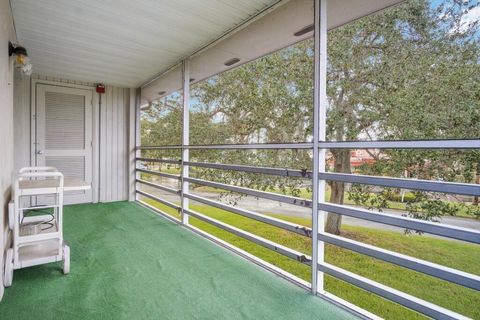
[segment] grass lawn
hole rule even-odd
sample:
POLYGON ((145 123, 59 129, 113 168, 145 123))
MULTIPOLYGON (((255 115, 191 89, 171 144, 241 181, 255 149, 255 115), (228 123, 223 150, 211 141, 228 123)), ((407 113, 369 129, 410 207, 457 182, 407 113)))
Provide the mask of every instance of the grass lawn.
MULTIPOLYGON (((163 168, 160 170, 154 169, 150 169, 148 170, 156 171, 164 173, 180 175, 181 174, 181 170, 178 168, 173 167, 169 168, 163 168)), ((141 177, 144 178, 153 178, 154 175, 147 173, 141 173, 141 177)))
MULTIPOLYGON (((368 278, 476 319, 480 319, 480 293, 463 287, 365 256, 330 245, 326 245, 326 261, 330 263, 368 278)), ((391 250, 399 252, 475 274, 480 274, 480 246, 423 236, 408 236, 398 233, 345 225, 343 229, 343 236, 391 250)), ((191 205, 192 209, 211 217, 307 254, 311 254, 311 239, 237 215, 218 209, 202 205, 191 205)), ((341 281, 327 276, 325 282, 326 290, 363 308, 387 319, 425 319, 421 315, 341 281)), ((309 267, 196 219, 191 218, 191 224, 303 279, 310 281, 310 271, 309 267)), ((309 219, 272 214, 272 216, 307 226, 311 225, 309 219)), ((164 212, 179 218, 179 213, 172 209, 149 199, 143 199, 164 212)))

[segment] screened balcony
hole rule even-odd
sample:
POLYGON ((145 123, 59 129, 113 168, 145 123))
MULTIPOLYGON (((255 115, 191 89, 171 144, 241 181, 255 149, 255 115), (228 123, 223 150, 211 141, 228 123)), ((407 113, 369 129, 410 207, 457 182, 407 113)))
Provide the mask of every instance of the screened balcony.
MULTIPOLYGON (((5 124, 9 156, 1 182, 9 186, 11 172, 25 166, 54 166, 71 178, 81 179, 91 186, 91 190, 65 193, 64 234, 72 250, 71 274, 62 276, 56 263, 16 270, 13 285, 5 290, 0 307, 0 316, 11 319, 38 318, 297 319, 426 319, 480 319, 480 185, 478 75, 480 57, 478 3, 449 1, 353 1, 301 0, 279 1, 187 1, 180 3, 149 2, 106 4, 88 0, 76 2, 13 0, 1 3, 13 25, 8 40, 26 48, 34 70, 31 75, 11 60, 11 126, 5 124)), ((5 230, 2 247, 9 247, 9 233, 5 230)), ((8 186, 3 201, 10 201, 8 186)))

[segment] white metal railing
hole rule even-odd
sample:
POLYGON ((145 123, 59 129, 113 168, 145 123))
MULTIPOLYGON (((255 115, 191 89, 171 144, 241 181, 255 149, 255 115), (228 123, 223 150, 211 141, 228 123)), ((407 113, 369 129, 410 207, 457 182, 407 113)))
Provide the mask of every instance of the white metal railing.
MULTIPOLYGON (((480 277, 472 274, 373 246, 339 236, 326 233, 318 228, 316 235, 319 243, 327 243, 447 281, 469 288, 480 291, 480 277)), ((384 213, 379 213, 338 204, 328 203, 322 198, 318 197, 317 211, 325 213, 329 212, 403 228, 415 230, 472 243, 480 244, 480 232, 473 230, 384 213)), ((431 317, 442 319, 461 319, 462 316, 446 309, 337 267, 322 261, 313 270, 328 274, 431 317)), ((394 178, 324 172, 318 174, 318 180, 327 180, 429 191, 459 194, 472 196, 480 195, 480 186, 474 184, 394 178)), ((137 179, 137 183, 145 185, 213 207, 217 208, 286 230, 310 238, 314 238, 315 232, 310 228, 281 220, 255 212, 226 204, 203 197, 141 179, 137 179)), ((207 223, 307 265, 312 265, 313 257, 242 230, 187 208, 185 213, 207 223)), ((220 189, 312 209, 313 204, 310 200, 196 178, 184 177, 184 182, 220 189)), ((282 168, 260 167, 230 164, 195 162, 188 161, 188 166, 194 167, 308 179, 314 176, 311 171, 282 168)), ((181 212, 182 207, 141 190, 136 190, 140 194, 181 212)), ((182 164, 177 160, 140 157, 136 161, 176 164, 182 164)), ((180 176, 137 168, 138 171, 178 180, 180 176)), ((148 147, 147 150, 162 149, 162 147, 148 147)), ((455 144, 447 143, 451 150, 455 144)), ((182 221, 168 216, 180 224, 182 221)))
POLYGON ((137 201, 169 219, 186 227, 240 254, 289 280, 293 281, 330 301, 336 302, 368 317, 370 314, 326 292, 324 288, 324 274, 327 274, 435 319, 465 319, 462 315, 324 262, 324 243, 346 249, 468 288, 480 291, 480 277, 475 275, 342 237, 326 233, 324 229, 326 213, 334 213, 393 226, 410 229, 472 243, 480 244, 480 232, 436 223, 325 202, 325 186, 327 181, 331 181, 455 194, 470 196, 480 196, 480 185, 460 183, 420 180, 326 172, 326 149, 480 149, 480 139, 462 140, 357 141, 326 141, 326 114, 327 108, 326 85, 327 53, 327 0, 315 0, 314 109, 313 142, 299 143, 278 143, 189 145, 189 64, 187 58, 183 63, 183 122, 182 145, 140 146, 139 117, 139 107, 136 113, 136 162, 150 162, 180 165, 181 176, 136 167, 136 185, 145 185, 180 197, 180 206, 136 187, 137 201), (189 161, 189 150, 268 150, 272 149, 313 150, 312 171, 230 164, 189 161), (313 195, 311 200, 289 196, 190 177, 188 172, 191 167, 306 179, 312 180, 313 195), (255 212, 189 193, 189 184, 206 186, 312 209, 312 229, 255 212), (191 200, 279 228, 312 239, 312 257, 297 251, 197 212, 188 206, 191 200), (192 226, 188 221, 190 216, 311 267, 313 279, 308 283, 206 232, 192 226), (141 150, 178 150, 181 154, 181 160, 142 157, 141 150), (180 181, 180 189, 171 188, 140 178, 140 172, 180 181), (180 220, 141 200, 138 196, 147 197, 179 212, 180 220))

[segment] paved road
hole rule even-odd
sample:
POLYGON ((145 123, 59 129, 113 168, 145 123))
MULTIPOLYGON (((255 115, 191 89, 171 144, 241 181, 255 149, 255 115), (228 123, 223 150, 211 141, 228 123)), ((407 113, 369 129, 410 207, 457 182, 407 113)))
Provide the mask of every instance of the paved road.
MULTIPOLYGON (((250 196, 246 196, 239 199, 235 198, 237 206, 246 209, 261 213, 273 213, 297 217, 305 217, 307 218, 311 216, 311 210, 304 208, 268 200, 260 199, 250 196)), ((460 227, 472 229, 480 231, 480 220, 447 216, 442 218, 440 223, 460 227)), ((353 225, 400 232, 404 232, 405 229, 391 226, 344 216, 343 219, 343 223, 349 225, 353 225)), ((156 194, 169 201, 174 202, 179 202, 179 197, 177 196, 160 192, 156 189, 146 186, 142 186, 142 189, 149 193, 156 194)), ((220 199, 219 193, 203 192, 195 192, 195 194, 214 200, 225 202, 229 199, 220 199)), ((383 211, 385 212, 401 216, 402 211, 396 210, 387 210, 389 209, 383 211)))

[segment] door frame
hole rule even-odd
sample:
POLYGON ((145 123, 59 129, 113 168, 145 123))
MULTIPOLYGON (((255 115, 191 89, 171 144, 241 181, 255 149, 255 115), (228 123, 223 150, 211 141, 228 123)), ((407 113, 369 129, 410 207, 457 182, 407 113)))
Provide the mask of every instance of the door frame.
POLYGON ((92 105, 93 109, 92 120, 92 145, 92 203, 97 203, 99 200, 99 157, 100 153, 99 134, 99 100, 94 85, 87 85, 65 82, 61 82, 49 80, 35 79, 31 79, 30 102, 30 122, 31 126, 30 131, 30 166, 36 166, 36 135, 37 129, 36 124, 37 102, 37 85, 47 85, 54 86, 77 89, 90 90, 92 93, 92 105))

